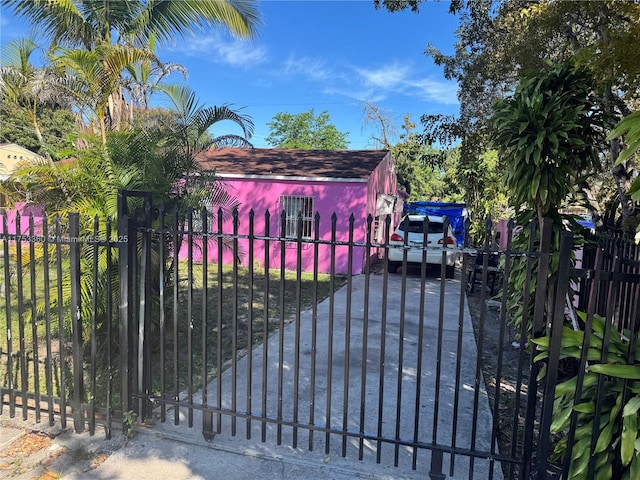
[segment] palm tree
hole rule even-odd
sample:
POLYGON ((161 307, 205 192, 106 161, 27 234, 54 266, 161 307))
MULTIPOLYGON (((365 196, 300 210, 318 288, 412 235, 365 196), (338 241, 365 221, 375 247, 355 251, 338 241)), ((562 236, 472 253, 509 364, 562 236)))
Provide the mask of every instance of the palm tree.
POLYGON ((61 78, 53 68, 34 66, 31 62, 31 56, 41 48, 30 39, 20 39, 9 43, 3 47, 2 52, 0 71, 0 91, 3 101, 8 101, 13 103, 27 114, 41 148, 41 152, 48 157, 48 153, 38 120, 39 109, 43 104, 58 105, 67 101, 59 95, 58 86, 61 82, 61 78))
POLYGON ((173 40, 176 35, 183 36, 188 33, 206 32, 208 29, 223 26, 233 34, 241 38, 250 38, 254 36, 260 20, 255 0, 143 0, 139 1, 101 0, 3 0, 3 4, 17 15, 25 18, 56 45, 91 50, 104 43, 116 43, 132 45, 138 48, 148 48, 150 36, 155 36, 160 43, 173 40))
MULTIPOLYGON (((180 218, 170 219, 184 228, 189 210, 198 211, 206 205, 213 220, 218 213, 227 218, 238 205, 237 199, 226 192, 213 176, 201 171, 193 157, 212 145, 237 145, 250 146, 249 139, 253 130, 253 121, 227 107, 205 107, 200 104, 191 90, 185 87, 166 88, 174 103, 175 112, 167 118, 167 123, 129 132, 103 132, 109 153, 105 161, 105 148, 100 145, 77 152, 78 161, 69 163, 49 162, 21 167, 0 185, 0 189, 16 202, 28 199, 33 203, 47 206, 47 210, 63 217, 72 212, 80 213, 81 238, 94 237, 94 219, 99 219, 98 236, 105 239, 107 220, 115 227, 117 218, 117 198, 119 189, 150 191, 156 201, 163 203, 171 216, 175 211, 180 218), (230 121, 238 125, 244 135, 210 136, 209 128, 222 121, 230 121)), ((82 317, 90 320, 93 290, 91 271, 95 253, 92 244, 83 244, 81 258, 83 275, 81 279, 82 305, 87 308, 82 317)), ((112 262, 112 275, 107 275, 106 251, 98 251, 98 279, 117 278, 117 258, 112 262)), ((100 302, 98 317, 106 312, 105 284, 94 285, 100 302)), ((65 277, 63 303, 69 303, 70 297, 69 280, 65 277)), ((42 260, 43 256, 41 251, 34 260, 42 260)), ((98 72, 101 62, 87 62, 96 65, 98 72)), ((86 94, 100 94, 87 89, 86 94)), ((91 71, 95 79, 100 75, 91 71)), ((179 245, 171 248, 179 251, 179 245)))
POLYGON ((107 123, 109 108, 113 93, 117 91, 121 81, 122 72, 137 62, 157 60, 151 51, 119 45, 102 44, 91 50, 58 48, 54 53, 52 60, 53 65, 65 76, 61 86, 74 100, 80 111, 91 123, 95 123, 101 136, 102 144, 106 149, 107 141, 107 123))
MULTIPOLYGON (((125 1, 119 0, 2 0, 3 4, 17 15, 25 18, 47 38, 51 41, 50 50, 58 50, 62 47, 65 56, 74 56, 69 63, 87 79, 91 76, 86 63, 91 61, 91 54, 79 59, 79 51, 96 52, 102 58, 106 46, 112 47, 118 44, 120 52, 127 48, 139 51, 153 51, 156 42, 162 43, 190 33, 204 32, 208 29, 222 26, 239 38, 252 38, 260 21, 255 0, 182 0, 178 1, 162 0, 125 1)), ((123 118, 131 119, 133 104, 141 90, 139 83, 151 68, 165 72, 181 67, 172 65, 163 65, 156 59, 137 61, 121 67, 119 82, 109 81, 100 86, 101 94, 112 87, 106 110, 94 113, 98 118, 98 128, 120 129, 123 118), (134 86, 136 91, 130 91, 128 104, 122 90, 128 84, 134 86), (121 75, 126 68, 133 77, 125 82, 121 75), (104 123, 99 117, 104 114, 104 123)), ((95 102, 99 110, 104 107, 95 102)), ((149 90, 145 85, 141 91, 149 90)))

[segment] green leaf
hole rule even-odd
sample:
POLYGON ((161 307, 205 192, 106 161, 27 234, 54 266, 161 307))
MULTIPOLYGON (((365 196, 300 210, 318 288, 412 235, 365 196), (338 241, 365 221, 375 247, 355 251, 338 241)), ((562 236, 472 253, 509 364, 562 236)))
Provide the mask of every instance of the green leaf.
POLYGON ((596 475, 594 480, 611 480, 612 478, 612 464, 608 461, 604 466, 604 467, 597 470, 596 475))
POLYGON ((634 446, 638 431, 638 419, 637 415, 632 415, 624 417, 621 439, 621 456, 622 464, 625 466, 629 465, 634 454, 634 446))
POLYGON ((633 457, 629 470, 631 479, 636 479, 640 478, 640 457, 637 452, 633 457))
POLYGON ((554 418, 550 428, 552 433, 557 433, 563 430, 568 427, 572 410, 571 408, 564 408, 557 414, 554 413, 554 418))
POLYGON ((543 364, 538 374, 537 379, 539 381, 543 379, 546 374, 547 368, 546 362, 545 364, 543 364))
POLYGON ((610 447, 611 442, 613 433, 613 429, 614 423, 609 422, 606 426, 601 432, 598 438, 595 449, 594 448, 594 453, 598 453, 602 452, 606 450, 610 447))
POLYGON ((615 163, 616 166, 625 162, 634 155, 636 151, 640 148, 640 138, 627 146, 620 154, 615 163))
POLYGON ((594 413, 595 411, 595 402, 591 401, 592 402, 584 402, 579 404, 574 407, 574 410, 580 413, 594 413))
POLYGON ((626 417, 632 415, 637 415, 638 411, 640 408, 640 397, 635 397, 631 398, 624 407, 623 412, 623 417, 626 417))
POLYGON ((640 365, 622 365, 600 364, 597 364, 589 366, 589 371, 619 378, 635 380, 640 380, 640 365))
POLYGON ((608 140, 612 140, 623 135, 628 131, 632 132, 640 131, 640 110, 635 112, 634 112, 622 119, 610 133, 606 138, 608 140))

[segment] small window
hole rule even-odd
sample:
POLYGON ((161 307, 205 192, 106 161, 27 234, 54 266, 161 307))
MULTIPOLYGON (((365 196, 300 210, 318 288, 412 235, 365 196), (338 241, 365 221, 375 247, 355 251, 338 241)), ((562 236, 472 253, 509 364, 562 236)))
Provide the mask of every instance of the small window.
POLYGON ((298 219, 301 214, 302 218, 302 238, 309 239, 312 237, 313 229, 313 197, 301 196, 280 196, 281 212, 285 211, 285 218, 284 233, 286 238, 297 238, 298 234, 298 219))

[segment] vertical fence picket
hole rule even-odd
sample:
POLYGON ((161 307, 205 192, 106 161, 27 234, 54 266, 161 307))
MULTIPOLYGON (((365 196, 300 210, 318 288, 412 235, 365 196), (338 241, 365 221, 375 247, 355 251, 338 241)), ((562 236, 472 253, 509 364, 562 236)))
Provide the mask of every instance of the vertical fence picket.
POLYGON ((80 284, 81 272, 80 220, 78 212, 69 213, 70 271, 71 301, 70 305, 71 315, 71 325, 73 356, 73 412, 74 428, 77 433, 84 431, 84 422, 83 401, 84 397, 83 358, 83 325, 80 284))
MULTIPOLYGON (((9 398, 9 417, 15 418, 15 386, 13 372, 13 342, 14 334, 13 329, 12 306, 12 278, 10 258, 9 241, 10 238, 7 234, 3 239, 3 259, 2 259, 4 270, 4 287, 6 322, 6 334, 5 339, 7 343, 6 351, 7 363, 9 398)), ((2 213, 2 224, 4 233, 8 233, 8 221, 7 214, 4 210, 2 213)), ((0 397, 0 413, 3 412, 4 399, 0 397)))
POLYGON ((238 380, 238 333, 239 335, 238 302, 239 273, 238 269, 239 247, 238 237, 239 219, 237 207, 232 211, 233 227, 232 247, 233 255, 232 282, 232 304, 231 306, 232 314, 231 341, 232 339, 231 352, 231 409, 232 413, 231 420, 231 428, 232 436, 236 436, 237 422, 237 408, 238 394, 237 390, 238 380))
MULTIPOLYGON (((166 335, 166 317, 165 313, 166 305, 166 298, 165 285, 166 279, 165 274, 167 262, 166 253, 167 253, 166 238, 167 234, 166 229, 166 211, 162 204, 159 209, 159 226, 158 230, 159 236, 158 254, 159 260, 158 274, 159 278, 158 284, 159 310, 159 366, 158 370, 159 382, 159 395, 161 399, 165 399, 167 394, 166 361, 166 353, 165 349, 166 335)), ((163 424, 166 420, 166 413, 167 409, 165 401, 160 403, 160 420, 163 424)))
POLYGON ((385 218, 385 222, 383 250, 383 260, 385 264, 383 271, 383 281, 381 305, 380 347, 379 350, 379 388, 377 402, 378 402, 377 423, 376 462, 381 464, 382 434, 382 428, 384 417, 385 377, 386 353, 387 315, 387 303, 388 299, 387 295, 389 280, 389 271, 387 263, 388 261, 391 218, 388 214, 385 218))
POLYGON ((268 376, 268 356, 270 312, 270 249, 270 212, 267 210, 264 217, 265 227, 264 238, 264 282, 263 317, 263 334, 262 357, 262 381, 261 404, 261 413, 263 420, 261 424, 261 438, 262 442, 266 442, 266 434, 267 398, 268 376))
POLYGON ((189 406, 187 407, 189 428, 193 428, 193 422, 194 414, 192 406, 193 405, 194 387, 193 381, 194 379, 193 364, 194 360, 193 343, 193 328, 194 324, 193 311, 193 217, 193 212, 190 208, 187 215, 187 287, 187 309, 186 326, 185 324, 187 339, 187 401, 189 406))
MULTIPOLYGON (((399 461, 401 425, 402 405, 402 383, 404 363, 405 315, 405 309, 407 298, 407 267, 408 237, 408 233, 403 240, 403 251, 401 289, 401 295, 399 317, 398 342, 398 350, 397 355, 398 359, 398 363, 396 379, 396 396, 394 450, 394 466, 398 467, 399 461)), ((404 222, 403 228, 405 232, 409 232, 409 220, 407 216, 404 222)))
POLYGON ((212 440, 212 416, 211 411, 207 408, 208 404, 208 384, 209 378, 208 359, 209 353, 208 349, 209 331, 207 307, 208 303, 208 288, 209 284, 208 273, 208 248, 210 239, 209 235, 209 224, 208 219, 209 213, 205 207, 201 211, 201 223, 202 235, 201 239, 202 245, 202 283, 201 306, 201 333, 202 397, 202 402, 204 409, 202 412, 202 419, 203 423, 202 427, 203 437, 209 441, 212 440))
POLYGON ((55 422, 53 383, 52 375, 53 365, 52 353, 51 318, 51 308, 50 304, 51 298, 50 288, 49 251, 49 237, 48 224, 46 218, 42 223, 43 251, 43 274, 42 278, 43 284, 43 297, 45 306, 44 313, 46 350, 45 369, 45 378, 49 426, 53 426, 55 422))
POLYGON ((363 305, 362 338, 362 347, 360 403, 359 432, 360 436, 358 444, 358 456, 359 460, 363 460, 364 454, 364 437, 366 429, 365 424, 366 399, 367 387, 367 372, 369 325, 369 309, 370 277, 371 273, 370 264, 371 241, 373 217, 369 214, 366 221, 365 238, 365 261, 364 270, 365 280, 363 305))
POLYGON ((23 265, 22 250, 22 237, 19 233, 21 230, 20 214, 16 215, 16 232, 18 232, 18 236, 16 240, 16 262, 17 296, 17 308, 19 327, 19 365, 21 376, 21 388, 22 410, 23 420, 27 420, 28 410, 28 399, 27 395, 28 387, 28 361, 26 349, 24 305, 23 265))
POLYGON ((63 281, 62 283, 63 273, 62 266, 63 262, 62 247, 63 245, 61 237, 62 232, 61 227, 61 219, 59 215, 56 215, 55 220, 56 249, 57 297, 58 331, 59 343, 59 362, 60 384, 60 401, 61 423, 62 428, 66 428, 67 424, 67 382, 66 339, 64 322, 63 299, 63 281))
MULTIPOLYGON (((507 316, 508 282, 503 282, 500 307, 500 322, 498 352, 496 363, 495 385, 495 389, 493 405, 493 412, 497 412, 493 416, 490 453, 493 457, 497 452, 497 447, 499 423, 499 415, 501 403, 503 358, 506 326, 508 321, 507 316)), ((507 241, 508 249, 504 253, 503 272, 504 278, 509 279, 511 275, 512 256, 509 250, 512 239, 512 233, 513 221, 510 221, 508 228, 508 236, 507 241)), ((494 477, 495 461, 492 456, 489 467, 489 479, 494 477)))
POLYGON ((348 233, 349 237, 348 244, 346 297, 345 325, 344 340, 344 359, 343 400, 343 408, 342 417, 343 421, 342 450, 342 456, 346 458, 347 450, 347 438, 349 415, 349 392, 350 359, 352 308, 352 299, 353 281, 352 277, 353 263, 354 217, 352 213, 349 218, 349 222, 348 233))
POLYGON ((217 242, 218 246, 217 291, 217 314, 216 375, 216 405, 218 413, 216 417, 216 432, 219 434, 222 430, 222 417, 221 413, 222 405, 222 375, 223 353, 222 332, 223 302, 224 298, 223 293, 223 243, 225 238, 223 235, 223 215, 222 208, 219 208, 217 214, 217 242))
POLYGON ((295 308, 294 333, 295 343, 294 348, 293 409, 293 424, 292 447, 297 449, 298 437, 299 403, 300 361, 300 348, 301 308, 301 292, 302 270, 302 245, 303 224, 302 211, 297 213, 296 236, 296 269, 295 292, 295 308))
POLYGON ((140 338, 138 343, 139 347, 139 370, 140 374, 138 394, 142 394, 140 409, 140 416, 143 421, 150 419, 152 414, 150 398, 152 388, 151 371, 152 338, 151 317, 151 306, 152 298, 151 294, 152 266, 152 210, 151 201, 146 197, 144 204, 144 221, 143 226, 141 256, 140 260, 141 266, 139 277, 139 310, 138 315, 139 321, 138 330, 140 338))
MULTIPOLYGON (((425 312, 426 282, 426 273, 427 267, 426 263, 427 255, 427 250, 423 247, 421 256, 422 262, 420 270, 419 319, 416 366, 416 384, 414 410, 414 427, 413 438, 416 444, 419 440, 420 411, 421 397, 422 377, 423 351, 425 312)), ((415 471, 417 467, 418 448, 414 446, 412 450, 412 467, 415 471)), ((428 225, 428 217, 426 217, 423 227, 423 245, 427 245, 428 225)))
MULTIPOLYGON (((438 442, 439 418, 441 391, 442 359, 442 345, 444 329, 444 307, 446 283, 446 264, 447 254, 443 248, 441 255, 440 278, 440 285, 437 332, 436 365, 434 399, 434 408, 432 425, 432 441, 435 446, 438 442)), ((443 464, 442 451, 436 448, 432 453, 430 476, 437 478, 442 475, 443 464)), ((448 228, 448 220, 446 217, 443 225, 442 244, 446 247, 448 240, 447 236, 448 228)), ((423 229, 424 235, 423 244, 427 246, 427 234, 429 231, 429 216, 425 217, 423 229)), ((470 471, 473 471, 473 458, 471 458, 471 466, 470 471)), ((473 444, 473 430, 472 432, 472 446, 473 444)))
MULTIPOLYGON (((91 331, 90 344, 91 357, 90 372, 90 386, 89 409, 89 431, 91 436, 95 434, 96 397, 97 349, 97 322, 98 300, 98 289, 94 288, 91 295, 92 299, 91 331)), ((98 276, 99 234, 99 220, 97 216, 94 218, 93 231, 93 236, 91 240, 92 268, 91 274, 92 284, 96 286, 99 280, 98 276)))
MULTIPOLYGON (((452 420, 451 439, 451 447, 455 450, 457 443, 459 418, 458 414, 460 403, 460 395, 462 364, 462 352, 464 328, 464 324, 465 295, 467 287, 467 273, 469 268, 475 268, 475 265, 470 265, 470 254, 467 250, 470 242, 469 235, 465 235, 464 244, 465 251, 463 252, 461 270, 461 280, 458 309, 458 324, 456 350, 455 381, 453 407, 454 415, 452 420)), ((454 452, 450 455, 449 476, 453 477, 455 472, 455 462, 456 456, 454 452)), ((468 218, 465 223, 465 231, 468 232, 470 227, 470 221, 468 218)), ((469 276, 472 277, 472 272, 469 272, 469 276)))
MULTIPOLYGON (((251 440, 251 429, 252 425, 251 421, 252 407, 253 361, 254 310, 253 306, 254 302, 254 244, 255 240, 254 229, 254 212, 252 208, 249 213, 248 258, 248 296, 247 303, 248 307, 247 330, 246 362, 247 366, 246 375, 246 411, 248 415, 246 421, 246 438, 251 440)), ((266 336, 263 341, 267 341, 266 336)))
POLYGON ((36 284, 37 280, 36 269, 36 239, 33 214, 29 214, 29 240, 29 277, 31 312, 31 344, 33 359, 33 388, 34 396, 35 418, 38 424, 41 420, 41 409, 40 400, 41 396, 40 389, 39 346, 38 341, 38 322, 37 299, 37 291, 36 284))
MULTIPOLYGON (((538 338, 544 334, 544 320, 547 298, 547 281, 549 269, 552 234, 552 227, 553 223, 551 219, 544 219, 540 229, 540 240, 538 249, 539 253, 536 280, 536 285, 533 316, 530 321, 532 325, 532 338, 538 338)), ((529 478, 531 461, 534 457, 534 429, 537 413, 537 396, 533 393, 538 391, 538 376, 541 367, 540 363, 532 361, 527 391, 531 393, 527 397, 527 415, 525 419, 523 454, 523 463, 521 473, 521 478, 529 478)))
MULTIPOLYGON (((312 298, 311 337, 310 382, 309 403, 309 421, 310 425, 315 425, 316 382, 317 341, 318 319, 318 285, 319 277, 318 272, 319 262, 319 244, 320 216, 317 211, 314 216, 314 221, 313 234, 314 232, 313 245, 314 258, 313 265, 313 281, 312 298)), ((313 452, 314 444, 314 429, 309 429, 309 450, 313 452)))
MULTIPOLYGON (((601 249, 597 249, 595 254, 594 265, 594 280, 590 283, 589 302, 586 314, 587 318, 585 323, 583 340, 575 391, 574 406, 578 405, 582 400, 582 390, 588 358, 589 346, 591 343, 591 337, 593 333, 593 318, 595 313, 598 294, 598 290, 600 286, 601 267, 603 259, 603 253, 601 249)), ((563 465, 563 477, 568 478, 573 449, 575 442, 575 432, 577 428, 578 416, 578 410, 573 410, 571 416, 565 458, 563 465)))
POLYGON ((279 317, 278 342, 277 403, 277 445, 281 445, 282 441, 283 400, 284 376, 284 341, 285 309, 286 262, 287 236, 287 221, 286 211, 282 210, 280 217, 281 234, 280 241, 280 264, 279 317))
POLYGON ((330 267, 329 309, 328 327, 327 332, 327 375, 326 382, 327 386, 326 395, 326 412, 325 417, 326 421, 325 446, 325 454, 329 455, 330 449, 330 433, 332 422, 332 402, 333 380, 333 337, 334 323, 335 301, 335 283, 336 261, 336 245, 337 215, 333 213, 331 219, 330 267))
POLYGON ((169 273, 173 278, 173 300, 172 305, 173 309, 172 328, 172 341, 173 345, 172 352, 172 384, 174 408, 174 425, 179 425, 180 419, 180 408, 179 404, 180 398, 179 357, 179 331, 178 327, 179 323, 180 299, 179 288, 180 281, 179 262, 179 245, 181 245, 182 239, 179 235, 179 216, 178 207, 176 206, 173 211, 173 220, 172 224, 173 228, 172 236, 174 248, 172 263, 172 269, 169 273))
POLYGON ((114 248, 114 243, 112 239, 112 226, 111 221, 107 218, 105 229, 106 283, 106 349, 106 354, 107 376, 106 382, 107 386, 106 391, 106 416, 105 435, 107 439, 111 439, 112 429, 113 393, 113 355, 112 332, 114 316, 113 311, 113 289, 112 285, 113 279, 113 259, 112 248, 114 248))
MULTIPOLYGON (((557 381, 565 309, 566 305, 565 301, 569 282, 569 270, 573 245, 573 237, 566 232, 562 232, 560 238, 560 249, 552 317, 551 318, 551 327, 547 334, 550 336, 549 358, 545 380, 544 395, 545 400, 555 398, 555 389, 557 381)), ((539 457, 538 468, 538 478, 542 479, 548 476, 547 470, 549 449, 550 428, 552 420, 554 401, 544 401, 542 407, 541 420, 539 431, 538 453, 539 457)))

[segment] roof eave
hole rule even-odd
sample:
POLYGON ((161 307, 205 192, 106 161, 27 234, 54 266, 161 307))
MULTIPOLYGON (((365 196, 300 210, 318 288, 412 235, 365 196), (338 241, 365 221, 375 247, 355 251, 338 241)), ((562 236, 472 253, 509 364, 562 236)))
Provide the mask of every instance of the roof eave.
POLYGON ((351 183, 367 183, 369 178, 346 178, 324 177, 291 176, 277 175, 249 174, 238 174, 220 173, 216 172, 216 177, 224 178, 253 179, 288 181, 299 181, 322 182, 351 183))

